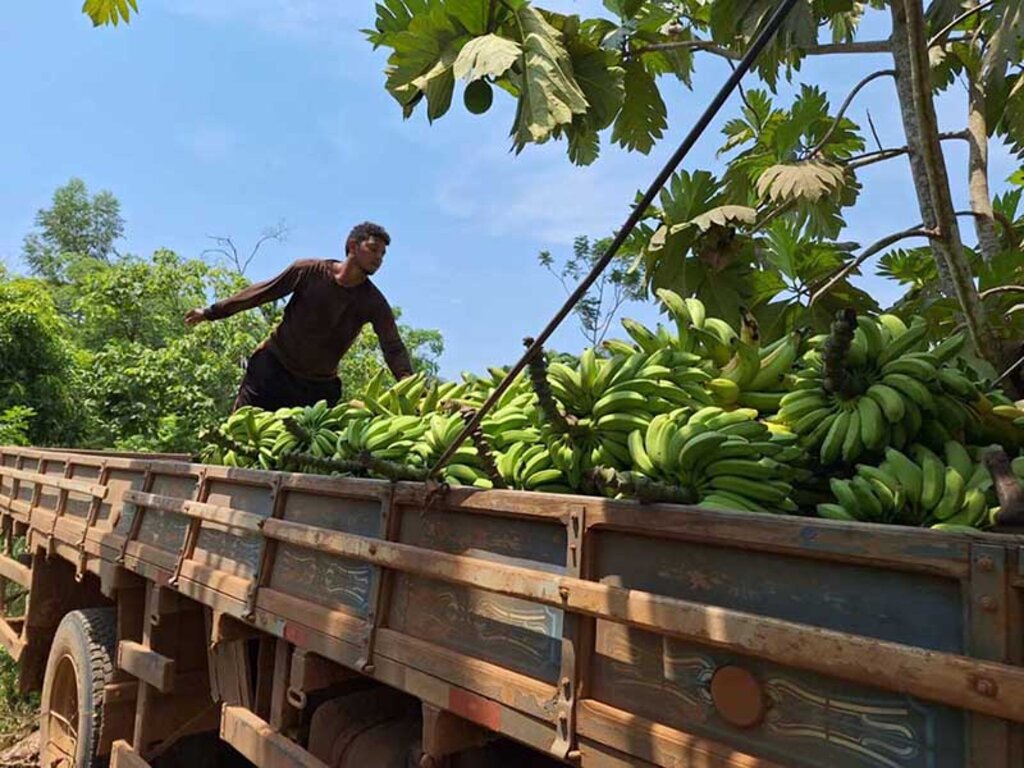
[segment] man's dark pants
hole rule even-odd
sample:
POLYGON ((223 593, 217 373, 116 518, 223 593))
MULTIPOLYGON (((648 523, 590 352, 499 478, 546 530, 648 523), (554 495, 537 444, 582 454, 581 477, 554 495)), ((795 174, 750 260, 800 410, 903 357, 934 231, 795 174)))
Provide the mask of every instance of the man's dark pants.
POLYGON ((317 380, 298 377, 286 369, 268 348, 260 348, 250 357, 232 412, 247 405, 273 411, 279 408, 312 405, 321 400, 326 400, 332 406, 340 400, 342 391, 341 381, 337 378, 330 380, 317 380))

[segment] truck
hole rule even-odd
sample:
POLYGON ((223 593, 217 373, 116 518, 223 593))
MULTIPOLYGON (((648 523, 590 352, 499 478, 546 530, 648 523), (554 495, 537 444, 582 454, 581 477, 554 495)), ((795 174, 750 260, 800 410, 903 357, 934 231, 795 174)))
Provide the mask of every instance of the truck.
POLYGON ((137 768, 159 764, 191 741, 207 739, 188 761, 201 762, 223 744, 259 768, 537 766, 727 768, 1021 768, 1024 757, 1024 536, 960 533, 535 492, 489 490, 205 465, 182 455, 130 454, 8 447, 0 448, 0 640, 18 664, 21 690, 41 692, 40 756, 46 768, 137 768))

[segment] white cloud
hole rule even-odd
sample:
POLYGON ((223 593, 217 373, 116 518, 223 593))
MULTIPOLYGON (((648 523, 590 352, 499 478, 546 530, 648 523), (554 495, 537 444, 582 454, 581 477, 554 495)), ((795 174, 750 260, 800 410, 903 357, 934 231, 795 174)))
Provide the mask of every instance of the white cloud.
POLYGON ((602 159, 588 167, 574 167, 565 155, 565 143, 554 143, 542 147, 530 146, 519 157, 507 152, 508 138, 496 136, 478 138, 477 149, 468 153, 437 186, 435 202, 445 214, 470 221, 483 232, 493 236, 528 232, 543 242, 561 245, 570 244, 577 235, 608 236, 627 218, 635 189, 647 184, 651 175, 650 158, 625 155, 605 145, 602 159))

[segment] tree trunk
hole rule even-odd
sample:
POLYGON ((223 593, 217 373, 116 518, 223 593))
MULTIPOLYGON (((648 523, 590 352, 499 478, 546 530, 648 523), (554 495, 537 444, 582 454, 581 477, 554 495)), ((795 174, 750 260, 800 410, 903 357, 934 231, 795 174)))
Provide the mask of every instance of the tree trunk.
POLYGON ((984 84, 975 77, 968 76, 969 98, 968 124, 969 144, 969 191, 971 210, 975 214, 974 221, 980 251, 985 261, 991 261, 1002 249, 994 217, 988 178, 988 139, 986 115, 986 96, 984 84))
POLYGON ((1003 356, 988 324, 962 244, 952 199, 944 157, 942 152, 932 96, 923 10, 920 0, 892 0, 891 9, 893 23, 892 44, 899 104, 910 153, 911 171, 925 228, 938 230, 939 236, 931 241, 943 292, 960 303, 971 340, 980 355, 997 367, 1003 356))

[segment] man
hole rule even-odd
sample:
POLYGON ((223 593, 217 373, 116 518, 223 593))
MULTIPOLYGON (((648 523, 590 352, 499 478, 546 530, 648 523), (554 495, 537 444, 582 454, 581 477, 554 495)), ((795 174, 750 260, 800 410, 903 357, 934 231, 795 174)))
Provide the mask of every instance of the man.
POLYGON ((266 410, 312 404, 322 399, 333 405, 340 399, 342 387, 337 370, 338 362, 355 342, 365 324, 371 323, 391 372, 399 379, 413 374, 409 354, 399 335, 393 311, 385 298, 368 277, 379 270, 391 236, 380 226, 367 221, 354 227, 346 240, 346 260, 312 259, 296 261, 277 277, 251 286, 206 308, 189 310, 184 321, 189 325, 221 319, 292 294, 281 321, 250 358, 232 411, 249 404, 266 410))

